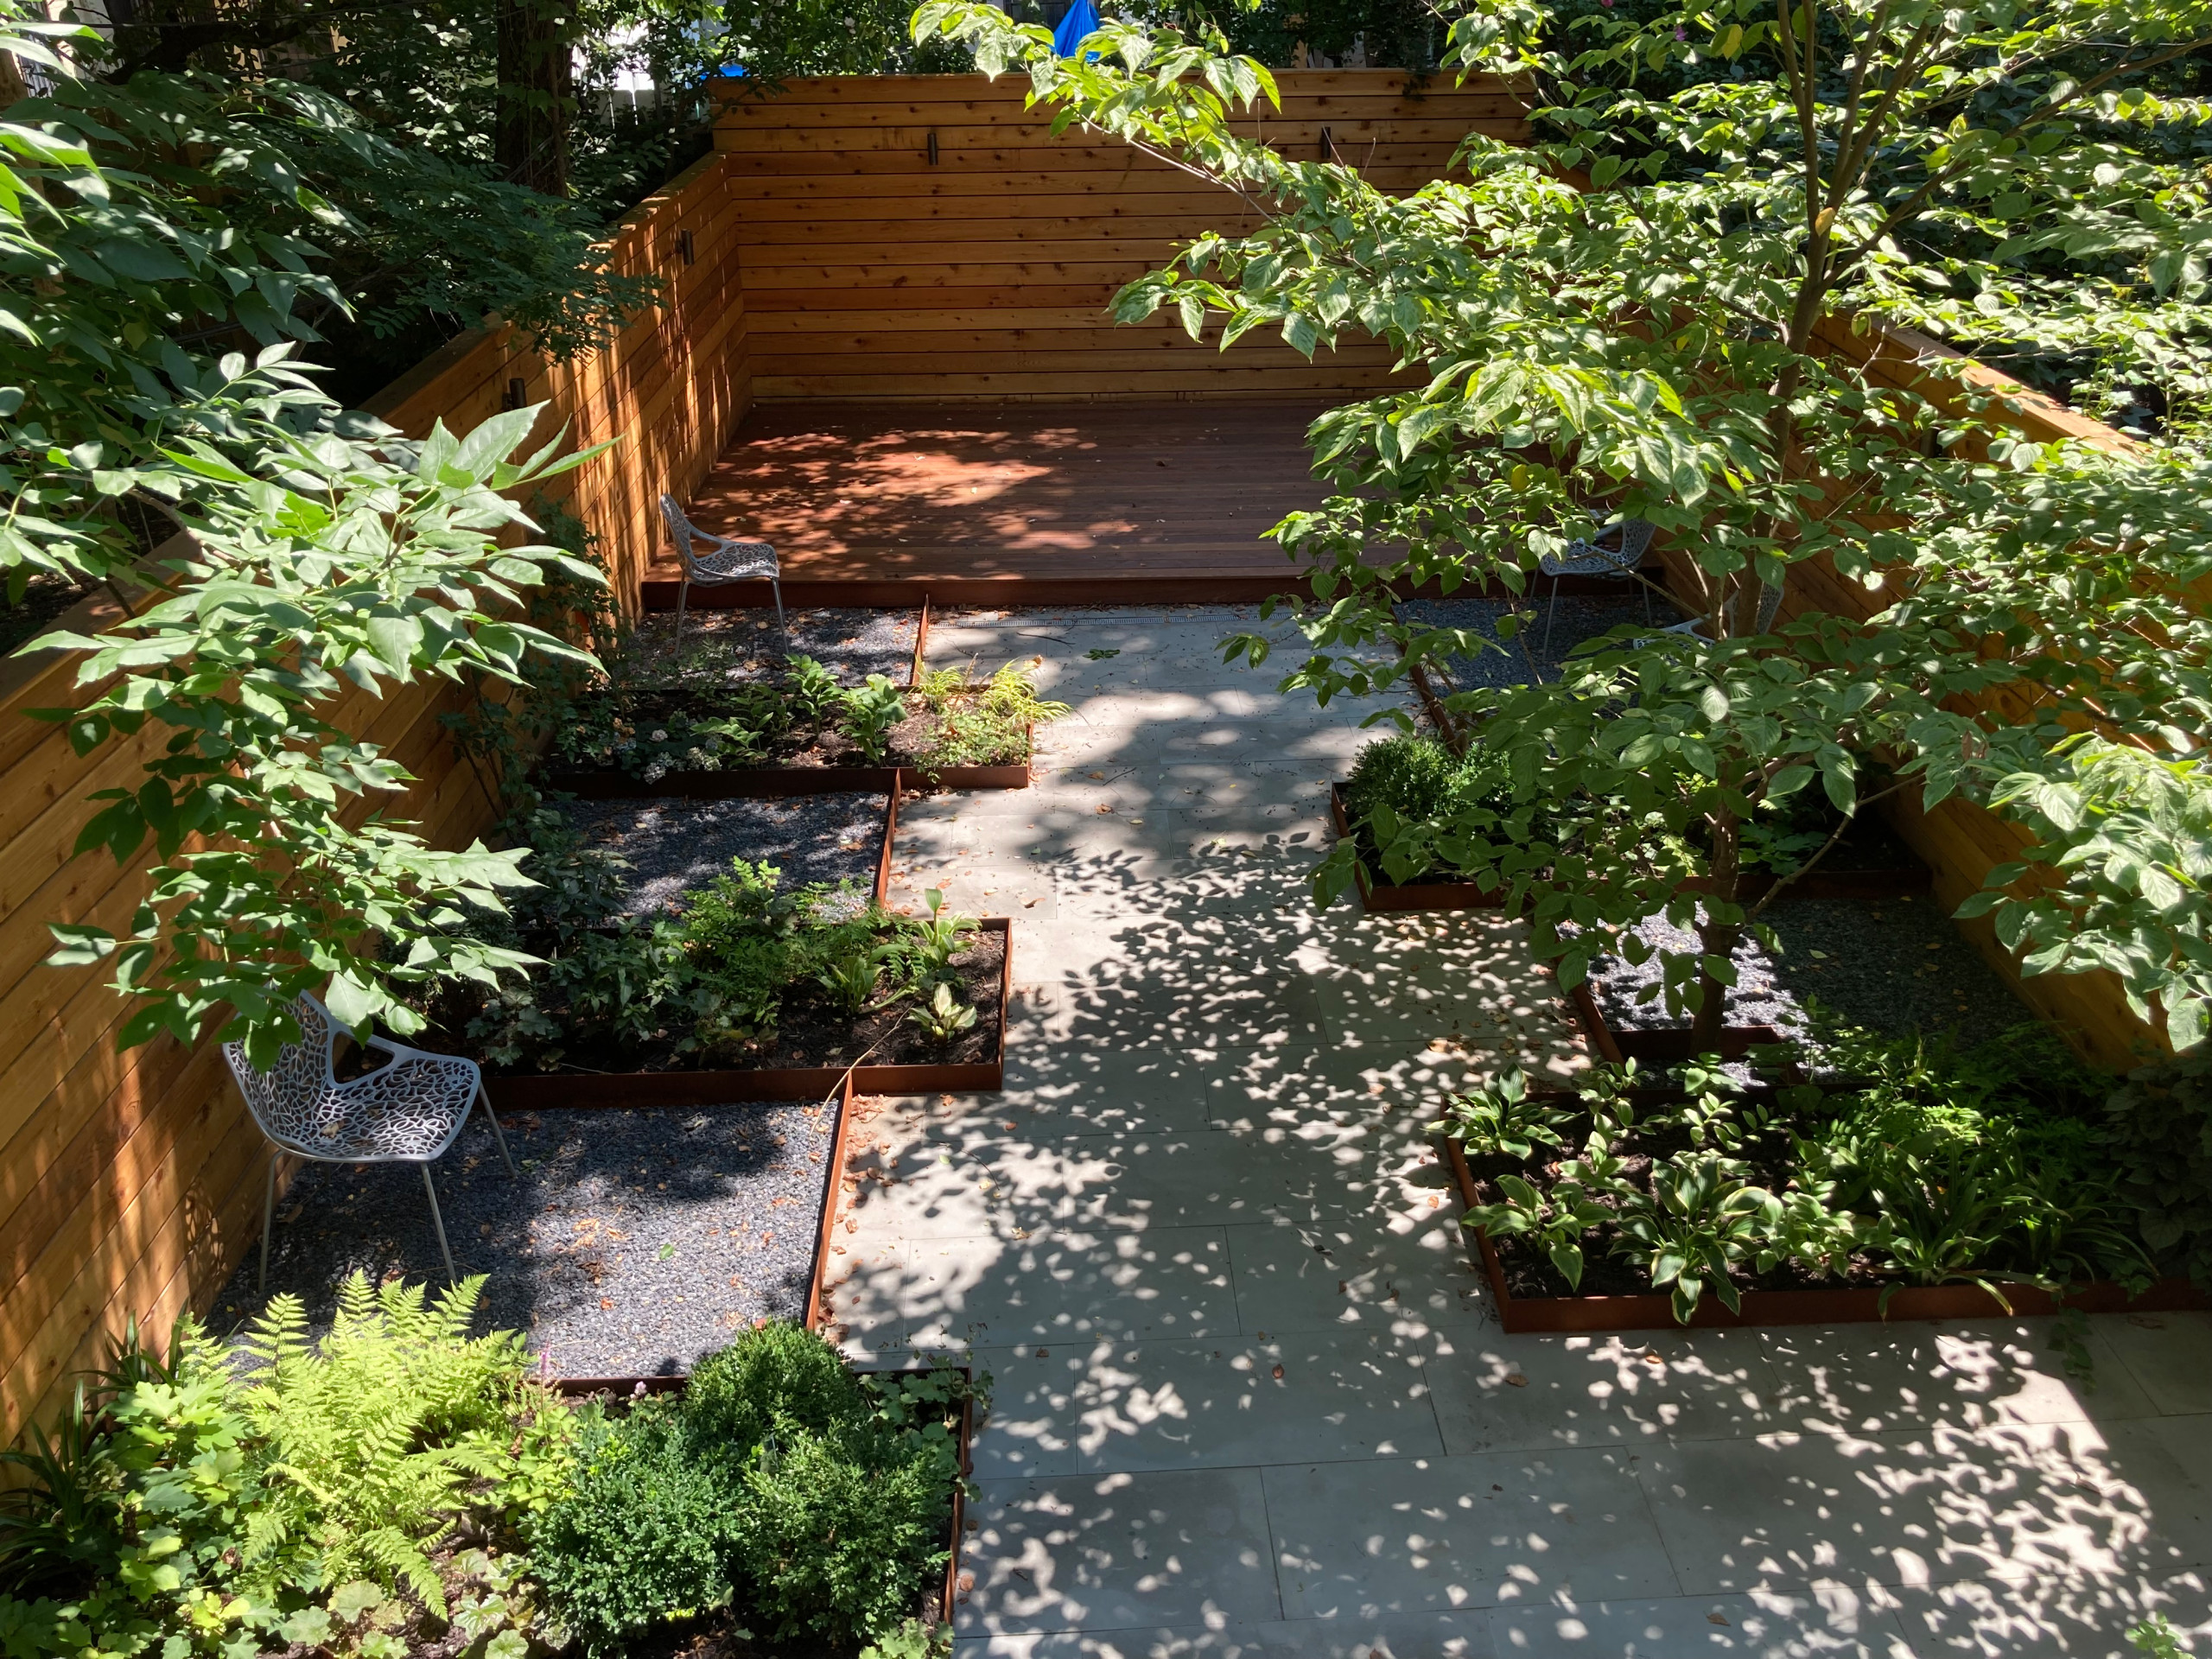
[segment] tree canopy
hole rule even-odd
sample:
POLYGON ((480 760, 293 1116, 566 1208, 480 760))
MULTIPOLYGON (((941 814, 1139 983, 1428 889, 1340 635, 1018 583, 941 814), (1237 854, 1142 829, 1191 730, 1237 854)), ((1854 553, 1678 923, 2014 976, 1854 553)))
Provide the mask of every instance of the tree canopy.
MULTIPOLYGON (((1110 22, 1073 59, 989 6, 931 0, 914 28, 970 43, 986 70, 1025 69, 1038 103, 1211 176, 1266 217, 1255 232, 1204 236, 1116 299, 1126 320, 1173 309, 1192 334, 1231 341, 1266 327, 1308 355, 1352 335, 1388 340, 1406 384, 1328 413, 1311 432, 1330 499, 1275 530, 1318 598, 1291 601, 1311 649, 1283 683, 1323 700, 1398 683, 1413 665, 1498 645, 1400 615, 1395 598, 1417 587, 1527 593, 1541 563, 1605 523, 1656 525, 1681 627, 1624 627, 1575 656, 1558 679, 1446 697, 1455 726, 1511 763, 1512 803, 1468 803, 1442 822, 1373 824, 1385 863, 1440 846, 1469 874, 1509 882, 1571 985, 1599 951, 1647 952, 1633 925, 1662 911, 1695 930, 1696 949, 1664 953, 1666 995, 1717 1037, 1738 942, 1774 895, 1750 901, 1740 880, 1744 827, 1807 788, 1853 815, 1878 767, 1930 809, 1957 795, 2012 817, 2035 847, 1975 899, 2031 973, 2110 967, 2180 1046, 2201 1040, 2212 1005, 2203 823, 2208 628, 2190 591, 2212 565, 2212 474, 2189 443, 2109 448, 2025 440, 1939 355, 1922 391, 1898 390, 1822 342, 1822 326, 1864 316, 1952 327, 1960 293, 2021 339, 2063 346, 2090 325, 2186 355, 2204 277, 2195 251, 2211 221, 2143 153, 2205 111, 2158 90, 2160 71, 2212 43, 2212 5, 1870 0, 1596 9, 1564 30, 1534 0, 1473 0, 1452 25, 1451 61, 1522 92, 1538 137, 1525 147, 1470 135, 1452 177, 1398 198, 1339 163, 1289 160, 1232 130, 1230 109, 1275 95, 1268 71, 1211 37, 1110 22)), ((1341 843, 1317 878, 1324 898, 1349 883, 1355 852, 1341 843)), ((1232 647, 1257 664, 1268 649, 1256 636, 1232 647)))

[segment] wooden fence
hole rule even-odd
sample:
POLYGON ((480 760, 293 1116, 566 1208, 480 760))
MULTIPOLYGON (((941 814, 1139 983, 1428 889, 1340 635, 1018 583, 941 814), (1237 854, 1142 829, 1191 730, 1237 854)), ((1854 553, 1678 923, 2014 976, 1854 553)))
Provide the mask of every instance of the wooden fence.
MULTIPOLYGON (((0 1436, 59 1409, 73 1372, 97 1362, 105 1339, 130 1319, 160 1333, 185 1306, 204 1310, 257 1240, 265 1150, 215 1047, 161 1039, 123 1055, 113 1046, 124 1005, 104 988, 104 971, 44 968, 52 920, 125 929, 144 889, 143 859, 123 871, 104 853, 71 856, 92 791, 135 784, 159 733, 77 758, 60 726, 30 720, 26 709, 80 705, 73 658, 0 662, 0 1436)), ((639 317, 608 347, 568 365, 548 368, 504 329, 460 340, 385 392, 378 412, 417 436, 438 416, 463 429, 512 401, 550 403, 539 441, 566 422, 574 443, 622 434, 616 453, 561 480, 569 503, 598 533, 620 586, 632 594, 655 541, 658 489, 686 491, 701 478, 746 408, 744 314, 733 281, 734 214, 718 158, 710 156, 629 216, 614 241, 620 268, 663 273, 669 304, 639 317)), ((355 692, 335 712, 340 725, 383 746, 421 780, 391 813, 416 822, 435 845, 461 845, 486 830, 496 809, 473 768, 457 761, 439 715, 458 709, 467 694, 441 683, 377 699, 355 692)), ((115 601, 90 599, 56 625, 92 632, 124 620, 115 601)))
MULTIPOLYGON (((1172 314, 1120 327, 1105 312, 1114 292, 1205 230, 1258 226, 1258 218, 1225 191, 1100 133, 1052 135, 1048 114, 1024 108, 1027 77, 824 78, 792 83, 780 96, 727 103, 715 130, 740 213, 741 270, 756 398, 878 400, 1295 397, 1388 385, 1392 357, 1381 343, 1354 343, 1309 363, 1267 330, 1227 352, 1189 340, 1172 314)), ((1358 166, 1381 188, 1408 191, 1442 175, 1460 138, 1474 129, 1509 140, 1526 136, 1516 106, 1493 83, 1410 82, 1395 71, 1287 72, 1279 76, 1282 110, 1242 117, 1238 124, 1296 160, 1332 156, 1358 166)))

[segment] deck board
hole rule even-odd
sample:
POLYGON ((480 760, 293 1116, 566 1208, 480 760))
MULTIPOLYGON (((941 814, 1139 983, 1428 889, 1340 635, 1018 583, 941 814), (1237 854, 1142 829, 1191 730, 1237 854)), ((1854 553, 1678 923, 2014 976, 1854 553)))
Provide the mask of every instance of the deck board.
MULTIPOLYGON (((781 556, 788 604, 1019 603, 1249 600, 1287 588, 1292 567, 1265 532, 1288 512, 1317 505, 1325 491, 1310 472, 1305 428, 1330 403, 1027 404, 763 406, 749 415, 688 507, 702 531, 772 542, 781 556)), ((665 554, 649 574, 645 599, 649 609, 673 608, 677 596, 673 556, 665 554)), ((765 584, 691 591, 693 606, 766 604, 765 584)))

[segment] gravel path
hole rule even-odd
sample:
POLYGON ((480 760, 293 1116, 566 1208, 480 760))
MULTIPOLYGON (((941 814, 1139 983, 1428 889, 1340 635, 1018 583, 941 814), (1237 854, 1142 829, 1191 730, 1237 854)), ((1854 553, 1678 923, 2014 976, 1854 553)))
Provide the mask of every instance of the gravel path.
MULTIPOLYGON (((836 1106, 779 1103, 625 1110, 543 1110, 503 1120, 521 1179, 510 1179, 480 1115, 432 1171, 459 1272, 488 1275, 476 1328, 523 1330, 557 1376, 626 1376, 679 1372, 760 1318, 803 1318, 836 1122, 836 1106)), ((327 1329, 339 1283, 352 1271, 442 1285, 444 1272, 421 1178, 413 1166, 314 1165, 303 1168, 281 1202, 271 1254, 268 1293, 304 1295, 315 1329, 327 1329)), ((233 1330, 259 1312, 257 1248, 217 1300, 212 1328, 233 1330)))
POLYGON ((704 884, 728 869, 733 857, 773 862, 781 869, 785 888, 805 883, 852 880, 866 890, 873 887, 887 803, 880 793, 842 793, 769 800, 703 801, 625 799, 559 804, 588 840, 626 859, 632 867, 626 877, 632 913, 643 913, 672 902, 687 888, 704 884))
MULTIPOLYGON (((859 684, 870 674, 885 674, 903 687, 908 683, 920 620, 919 610, 888 611, 826 607, 787 610, 788 633, 779 633, 774 610, 734 609, 686 612, 681 645, 700 671, 719 667, 724 678, 734 683, 772 677, 783 672, 786 655, 807 655, 822 663, 848 684, 859 684)), ((656 613, 639 620, 632 643, 642 656, 664 656, 676 639, 674 614, 656 613)))
MULTIPOLYGON (((1730 1025, 1770 1025, 1788 1035, 1807 1029, 1806 1007, 1815 999, 1850 1023, 1887 1033, 1948 1032, 1969 1047, 2037 1017, 1986 963, 1938 908, 1925 898, 1883 900, 1779 900, 1766 916, 1783 949, 1778 958, 1749 940, 1737 952, 1738 985, 1731 1002, 1730 1025)), ((1660 1001, 1638 1005, 1634 994, 1661 979, 1656 961, 1637 967, 1613 957, 1594 965, 1593 990, 1608 1022, 1622 1029, 1649 1029, 1688 1023, 1667 1014, 1660 1001)), ((1646 941, 1680 949, 1694 944, 1689 935, 1654 917, 1637 930, 1646 941)))
MULTIPOLYGON (((1438 692, 1527 683, 1531 658, 1544 678, 1556 677, 1560 665, 1575 645, 1622 624, 1649 620, 1642 600, 1560 596, 1546 643, 1548 594, 1541 592, 1522 605, 1535 609, 1535 621, 1497 651, 1484 651, 1473 658, 1447 658, 1446 670, 1452 686, 1437 686, 1438 692)), ((1395 607, 1400 620, 1473 631, 1495 639, 1497 620, 1516 607, 1504 601, 1474 599, 1404 601, 1395 607)))

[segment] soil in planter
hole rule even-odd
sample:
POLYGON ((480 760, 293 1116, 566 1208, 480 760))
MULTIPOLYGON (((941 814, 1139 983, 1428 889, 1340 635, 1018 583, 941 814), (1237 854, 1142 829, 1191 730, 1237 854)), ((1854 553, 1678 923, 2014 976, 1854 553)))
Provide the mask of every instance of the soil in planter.
POLYGON ((1535 612, 1534 625, 1522 629, 1498 651, 1484 650, 1472 658, 1452 658, 1430 672, 1439 695, 1484 688, 1499 688, 1559 677, 1560 665, 1576 644, 1624 624, 1666 623, 1677 620, 1654 599, 1649 613, 1641 599, 1560 595, 1546 643, 1547 614, 1551 604, 1548 586, 1540 581, 1535 594, 1516 605, 1497 600, 1466 598, 1402 601, 1395 609, 1402 620, 1466 630, 1496 640, 1497 620, 1517 608, 1535 612))
POLYGON ((781 868, 785 889, 812 883, 854 882, 864 893, 872 888, 880 857, 887 801, 880 793, 840 793, 768 800, 621 799, 557 804, 589 843, 626 859, 632 868, 623 875, 629 913, 640 914, 661 908, 728 870, 734 857, 772 863, 781 868))
POLYGON ((786 608, 787 629, 779 632, 773 608, 687 610, 678 644, 673 613, 651 613, 639 620, 632 639, 632 648, 646 661, 665 661, 676 650, 701 684, 753 683, 781 677, 788 655, 811 657, 848 684, 862 683, 869 674, 882 674, 903 687, 908 680, 920 624, 919 610, 880 611, 838 607, 786 608))
MULTIPOLYGON (((1734 957, 1739 982, 1730 998, 1728 1025, 1769 1025, 1789 1038, 1809 1030, 1808 1007, 1815 1000, 1846 1022, 1887 1034, 1948 1033, 1962 1046, 1973 1046, 2037 1017, 1986 963, 1936 905, 1924 897, 1876 900, 1779 899, 1764 914, 1783 948, 1777 957, 1751 938, 1741 943, 1734 957)), ((1614 956, 1592 964, 1592 990, 1606 1021, 1619 1031, 1687 1027, 1688 1020, 1668 1015, 1662 1001, 1637 1002, 1636 993, 1660 982, 1656 959, 1638 967, 1614 956)), ((1693 936, 1654 917, 1635 930, 1649 943, 1676 950, 1693 948, 1693 936)))
MULTIPOLYGON (((804 1318, 839 1109, 833 1103, 770 1103, 626 1110, 547 1110, 506 1114, 501 1121, 521 1179, 510 1179, 480 1110, 432 1172, 457 1271, 488 1274, 476 1328, 522 1330, 554 1373, 574 1376, 679 1373, 762 1318, 804 1318)), ((308 1164, 279 1198, 267 1293, 300 1295, 317 1332, 328 1327, 339 1284, 352 1271, 441 1286, 445 1274, 421 1176, 415 1165, 308 1164)), ((212 1329, 240 1328, 260 1311, 257 1239, 213 1306, 212 1329)))

